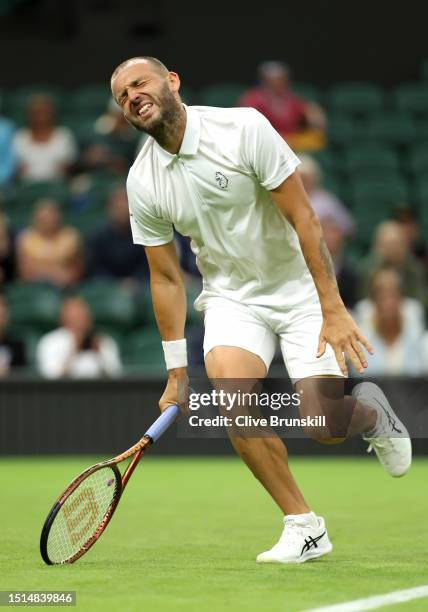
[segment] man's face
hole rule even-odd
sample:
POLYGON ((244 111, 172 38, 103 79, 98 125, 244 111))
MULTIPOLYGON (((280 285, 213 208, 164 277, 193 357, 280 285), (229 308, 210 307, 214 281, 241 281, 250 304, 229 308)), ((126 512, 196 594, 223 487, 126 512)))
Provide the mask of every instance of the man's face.
POLYGON ((127 121, 137 129, 152 134, 164 122, 166 117, 180 104, 177 94, 180 82, 178 77, 175 73, 161 74, 147 61, 141 60, 122 69, 112 80, 112 90, 114 97, 121 108, 127 121))

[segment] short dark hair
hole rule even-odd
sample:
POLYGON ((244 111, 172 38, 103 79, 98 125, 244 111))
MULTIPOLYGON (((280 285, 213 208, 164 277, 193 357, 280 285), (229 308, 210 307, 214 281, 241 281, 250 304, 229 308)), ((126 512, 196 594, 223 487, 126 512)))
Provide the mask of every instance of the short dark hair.
POLYGON ((135 56, 137 57, 130 58, 124 61, 116 67, 112 74, 111 79, 113 79, 119 72, 130 64, 137 61, 145 61, 151 64, 154 68, 159 74, 166 75, 169 71, 167 67, 158 59, 154 57, 150 56, 135 56))

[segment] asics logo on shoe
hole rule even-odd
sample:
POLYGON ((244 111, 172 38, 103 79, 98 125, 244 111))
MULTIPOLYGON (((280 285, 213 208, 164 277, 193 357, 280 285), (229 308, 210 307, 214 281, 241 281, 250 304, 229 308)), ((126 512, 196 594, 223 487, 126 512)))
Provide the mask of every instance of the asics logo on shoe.
POLYGON ((308 551, 311 547, 317 548, 318 546, 317 542, 327 533, 323 532, 319 537, 313 538, 310 536, 306 538, 305 539, 305 544, 301 550, 301 554, 302 556, 304 552, 308 551))
POLYGON ((375 398, 374 399, 382 409, 386 416, 388 420, 389 426, 391 427, 392 431, 394 431, 400 434, 404 432, 397 427, 396 426, 396 421, 380 402, 375 398))

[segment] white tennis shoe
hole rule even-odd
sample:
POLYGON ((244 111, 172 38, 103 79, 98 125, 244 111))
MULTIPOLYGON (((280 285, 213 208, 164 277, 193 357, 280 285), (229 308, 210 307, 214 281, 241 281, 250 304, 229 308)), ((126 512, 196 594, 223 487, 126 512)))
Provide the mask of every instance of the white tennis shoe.
POLYGON ((408 431, 402 422, 397 417, 381 389, 376 384, 369 382, 363 382, 353 387, 352 396, 359 401, 375 409, 378 415, 375 438, 363 435, 363 439, 369 443, 368 452, 374 450, 380 462, 388 473, 392 476, 397 477, 403 476, 410 468, 412 460, 412 446, 408 431))
POLYGON ((258 555, 256 559, 258 563, 280 563, 285 564, 302 563, 310 559, 316 558, 331 552, 333 548, 328 536, 323 518, 311 513, 309 521, 306 515, 288 515, 284 517, 284 530, 277 544, 271 549, 258 555))

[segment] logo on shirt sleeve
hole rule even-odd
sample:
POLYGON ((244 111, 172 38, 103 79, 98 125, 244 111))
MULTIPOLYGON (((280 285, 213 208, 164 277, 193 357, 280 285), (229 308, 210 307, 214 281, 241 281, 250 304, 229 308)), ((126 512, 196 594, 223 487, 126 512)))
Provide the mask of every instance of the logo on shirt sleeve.
POLYGON ((228 179, 225 175, 218 171, 215 174, 215 179, 221 189, 227 189, 228 185, 228 179))

